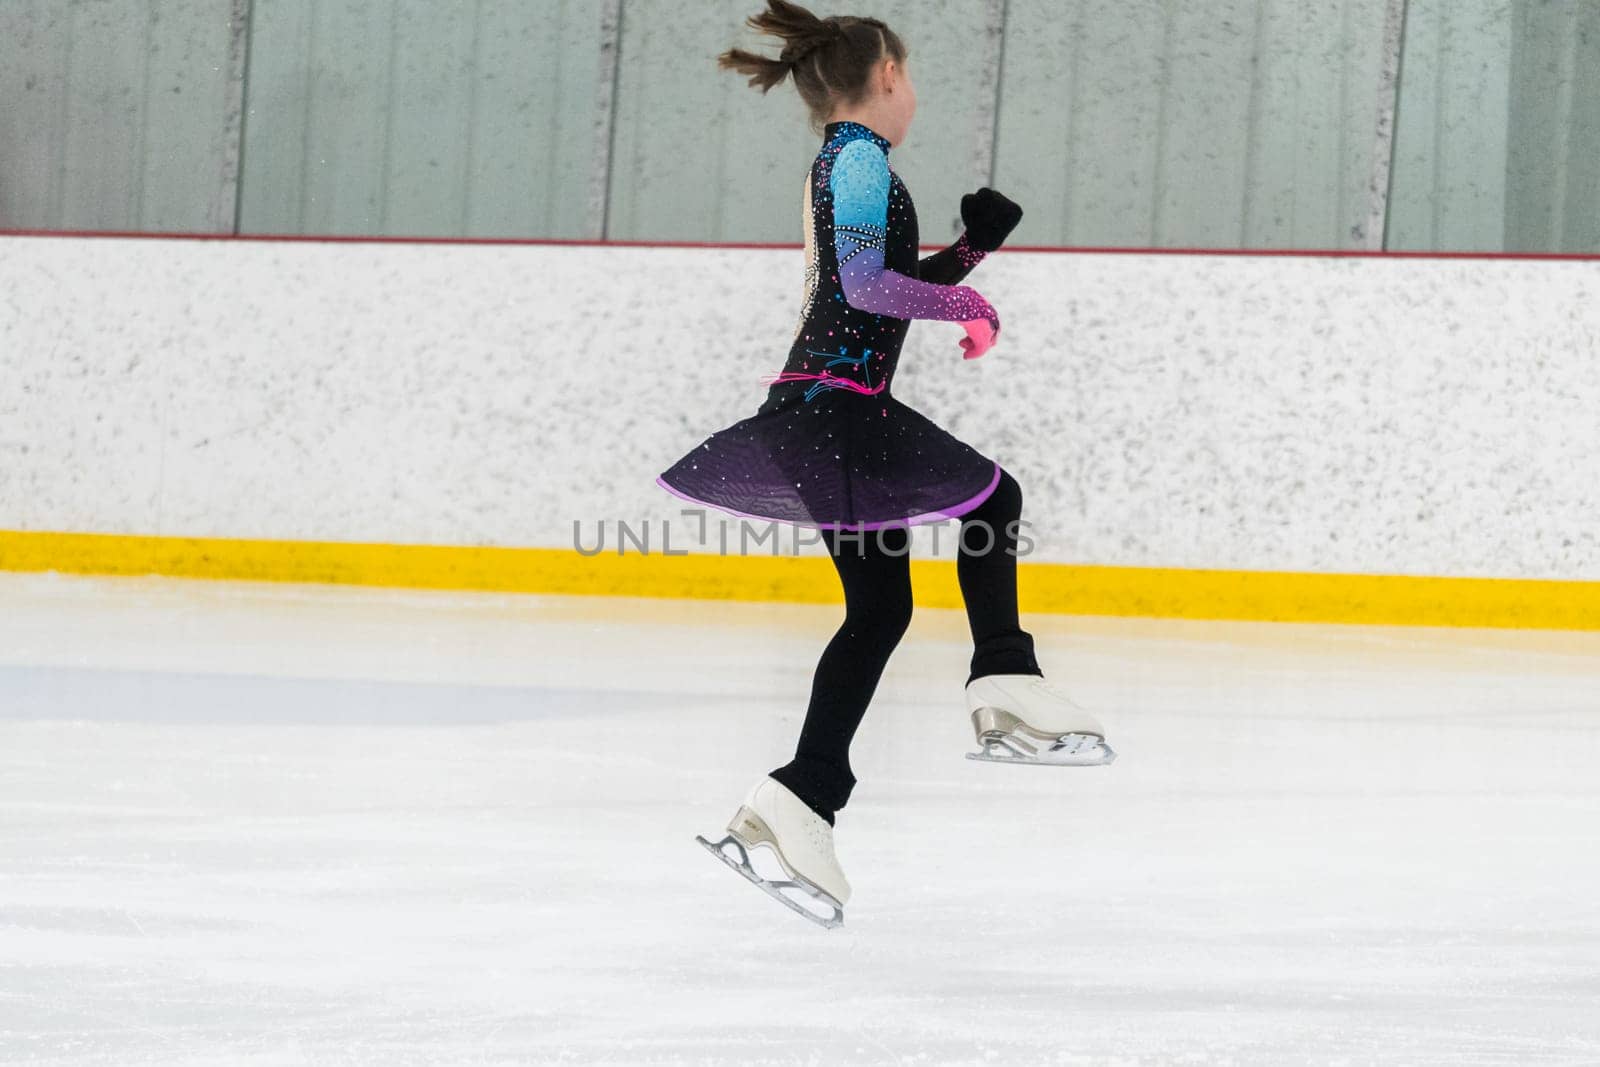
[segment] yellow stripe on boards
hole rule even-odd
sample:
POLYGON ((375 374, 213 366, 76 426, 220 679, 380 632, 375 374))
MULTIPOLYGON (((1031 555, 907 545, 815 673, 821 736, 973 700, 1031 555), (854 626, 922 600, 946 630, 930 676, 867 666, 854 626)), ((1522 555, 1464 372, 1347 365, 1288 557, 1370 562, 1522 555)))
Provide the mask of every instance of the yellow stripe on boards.
MULTIPOLYGON (((0 570, 346 584, 484 591, 838 603, 841 591, 827 558, 603 553, 588 557, 569 549, 437 546, 0 531, 0 570)), ((1019 594, 1023 612, 1205 619, 1585 630, 1600 630, 1600 582, 1296 573, 1086 566, 1023 561, 1019 570, 1019 594)), ((961 606, 953 561, 912 561, 917 604, 932 607, 961 606)))
POLYGON ((291 541, 0 531, 0 570, 116 575, 160 575, 191 578, 323 583, 530 593, 694 597, 724 599, 835 602, 841 599, 831 564, 826 558, 762 558, 603 552, 589 557, 570 549, 473 547, 367 543, 291 541))
POLYGON ((1035 612, 1294 622, 1583 630, 1600 630, 1600 582, 1372 575, 1062 566, 1045 565, 1046 574, 1029 567, 1019 572, 1019 594, 1023 610, 1035 612))

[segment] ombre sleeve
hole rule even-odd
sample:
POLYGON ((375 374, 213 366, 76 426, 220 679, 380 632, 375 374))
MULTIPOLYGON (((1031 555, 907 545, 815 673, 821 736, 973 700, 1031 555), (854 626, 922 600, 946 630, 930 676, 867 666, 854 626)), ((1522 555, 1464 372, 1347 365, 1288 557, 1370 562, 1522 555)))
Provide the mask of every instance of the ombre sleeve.
POLYGON ((891 177, 885 153, 868 139, 856 139, 845 146, 834 160, 830 180, 833 199, 834 241, 842 291, 848 305, 864 311, 902 319, 926 319, 962 322, 984 318, 997 324, 997 315, 987 301, 971 287, 924 282, 884 267, 888 205, 891 177))

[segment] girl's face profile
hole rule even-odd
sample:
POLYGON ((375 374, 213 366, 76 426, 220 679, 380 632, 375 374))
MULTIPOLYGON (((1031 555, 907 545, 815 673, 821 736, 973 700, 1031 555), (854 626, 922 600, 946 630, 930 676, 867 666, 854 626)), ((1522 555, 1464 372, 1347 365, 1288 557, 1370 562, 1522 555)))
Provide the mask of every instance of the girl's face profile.
POLYGON ((886 116, 885 125, 891 127, 882 132, 894 147, 905 139, 916 110, 916 92, 907 65, 897 61, 885 58, 880 77, 880 91, 886 116))

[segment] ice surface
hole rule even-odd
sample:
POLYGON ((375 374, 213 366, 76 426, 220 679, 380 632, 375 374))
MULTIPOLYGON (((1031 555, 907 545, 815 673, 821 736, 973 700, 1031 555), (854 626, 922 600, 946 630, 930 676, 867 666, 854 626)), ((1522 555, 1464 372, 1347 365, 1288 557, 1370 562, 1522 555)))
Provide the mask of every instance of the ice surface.
POLYGON ((694 833, 719 831, 755 778, 788 755, 818 653, 838 619, 835 607, 445 594, 179 581, 0 575, 0 1062, 52 1064, 543 1063, 1600 1064, 1600 635, 1031 618, 1050 676, 1105 719, 1120 760, 1108 769, 1013 768, 964 760, 972 741, 960 704, 966 637, 959 613, 922 611, 889 670, 855 749, 859 787, 837 833, 854 892, 844 929, 824 932, 769 900, 693 844, 694 833))

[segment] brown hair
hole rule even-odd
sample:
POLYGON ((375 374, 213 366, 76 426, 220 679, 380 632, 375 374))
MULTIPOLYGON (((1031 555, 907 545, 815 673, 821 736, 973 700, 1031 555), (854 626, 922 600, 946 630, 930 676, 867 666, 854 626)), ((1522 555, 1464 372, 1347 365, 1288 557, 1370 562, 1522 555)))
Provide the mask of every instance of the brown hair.
POLYGON ((746 24, 756 31, 783 39, 784 46, 776 59, 733 47, 719 56, 717 65, 749 76, 749 84, 765 93, 792 74, 798 92, 810 112, 812 125, 818 132, 838 103, 854 104, 863 99, 873 69, 885 55, 903 64, 907 54, 903 41, 880 20, 868 17, 838 16, 819 18, 809 10, 787 0, 768 0, 768 9, 747 19, 746 24))

